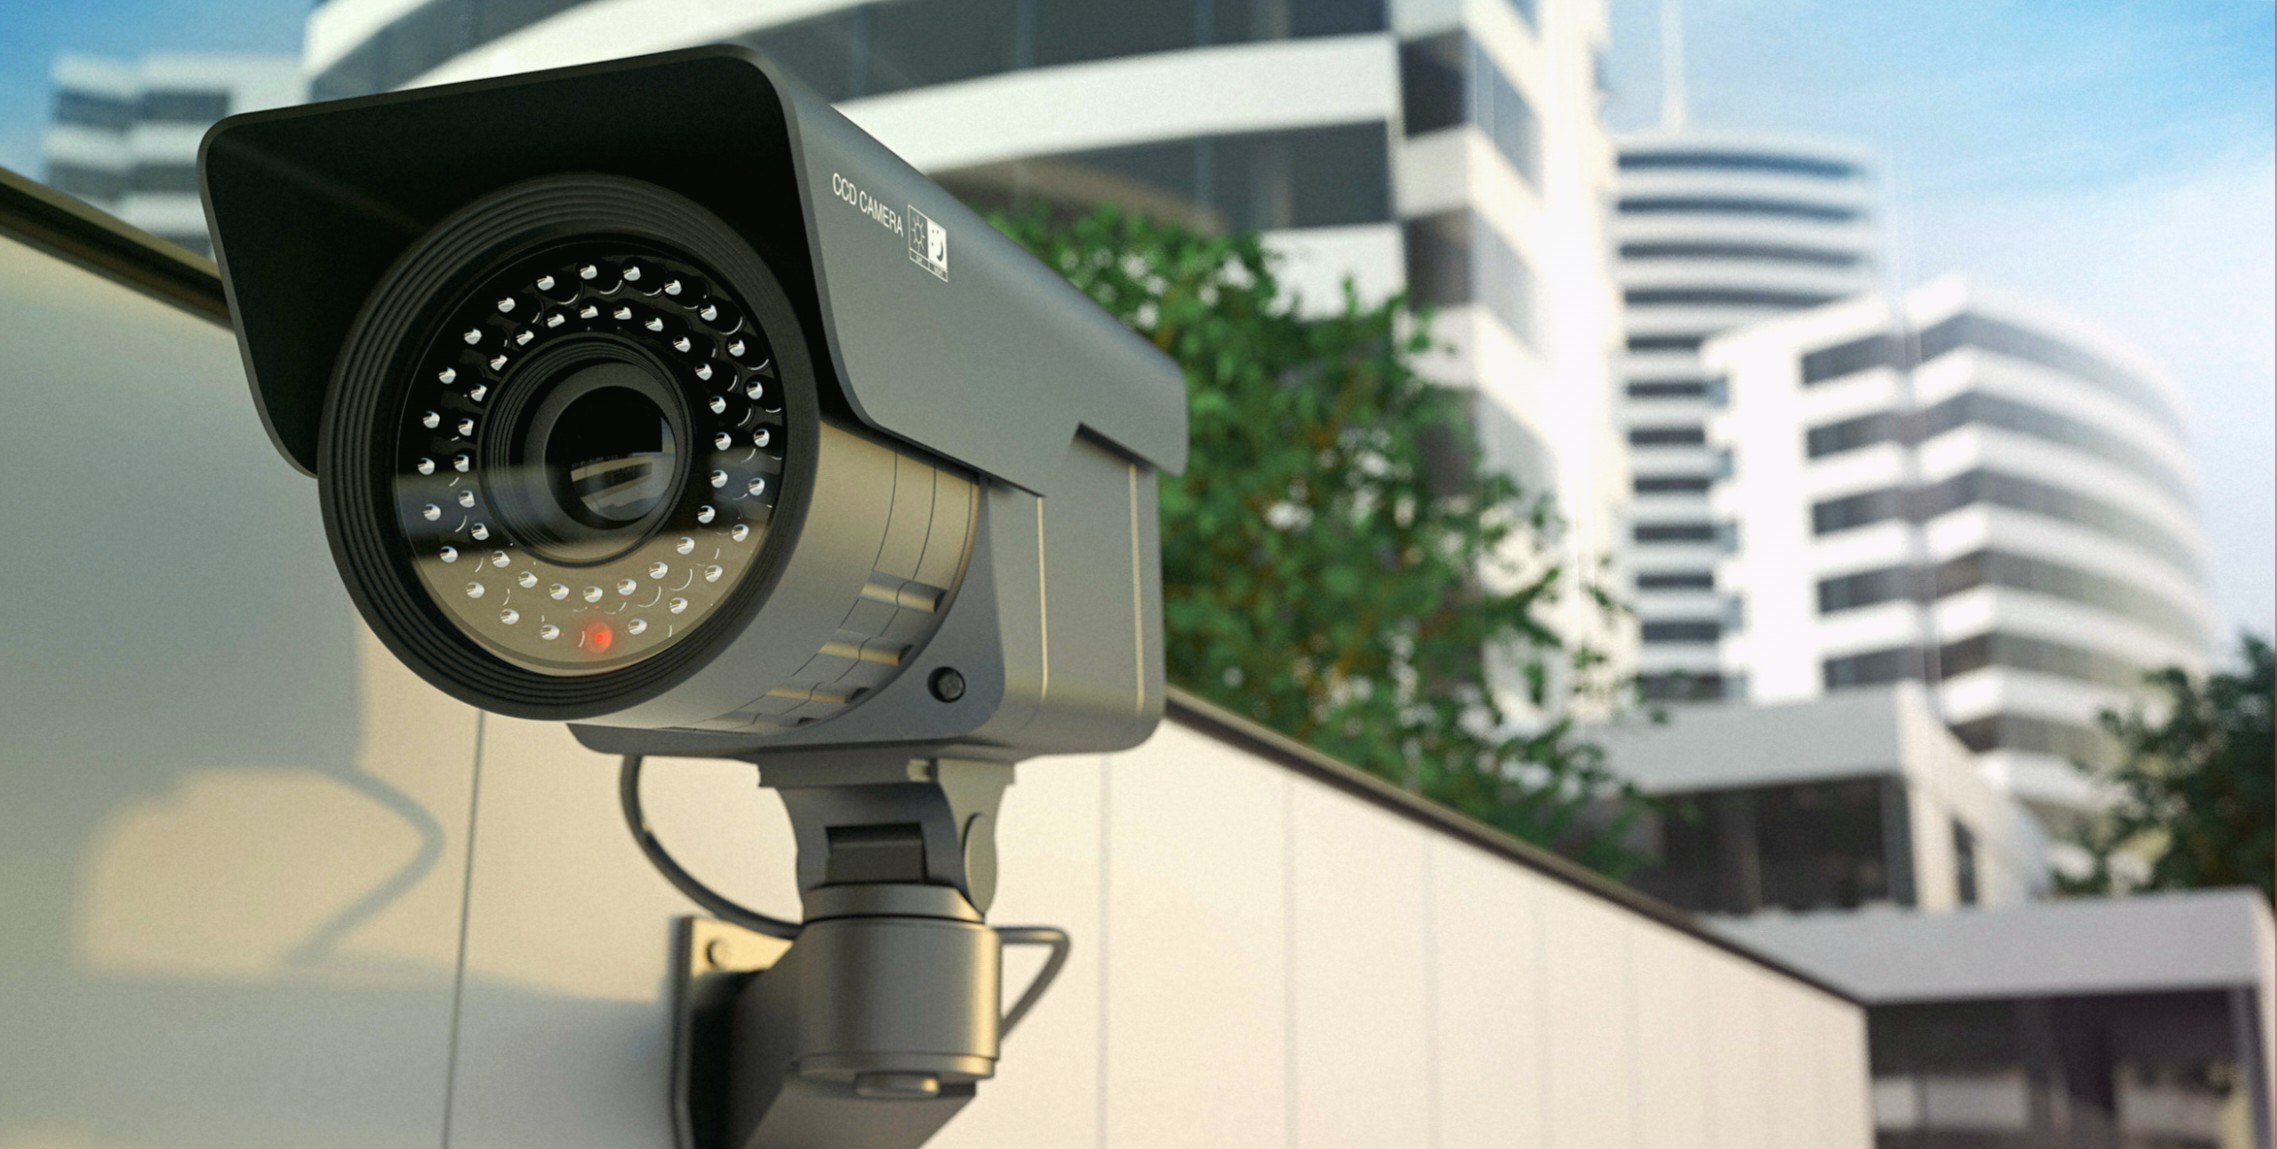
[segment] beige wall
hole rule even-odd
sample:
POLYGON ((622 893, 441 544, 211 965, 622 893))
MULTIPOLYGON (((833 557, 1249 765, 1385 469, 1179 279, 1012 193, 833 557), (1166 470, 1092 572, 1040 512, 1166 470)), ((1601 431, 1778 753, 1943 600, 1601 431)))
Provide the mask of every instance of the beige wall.
MULTIPOLYGON (((581 750, 561 727, 480 716, 417 683, 355 621, 320 542, 313 485, 290 472, 261 437, 230 340, 218 330, 16 246, 0 243, 0 542, 0 1085, 0 1147, 571 1146, 664 1147, 668 923, 691 908, 632 849, 614 807, 614 762, 581 750)), ((1187 729, 1171 726, 1132 754, 1030 763, 1006 803, 999 923, 1058 923, 1077 938, 1069 973, 1007 1046, 1000 1075, 937 1145, 1778 1146, 1824 1149, 1869 1145, 1863 1017, 1858 1009, 1624 909, 1187 729)), ((696 873, 754 904, 792 910, 791 848, 778 803, 732 763, 659 761, 648 773, 655 824, 696 873)))

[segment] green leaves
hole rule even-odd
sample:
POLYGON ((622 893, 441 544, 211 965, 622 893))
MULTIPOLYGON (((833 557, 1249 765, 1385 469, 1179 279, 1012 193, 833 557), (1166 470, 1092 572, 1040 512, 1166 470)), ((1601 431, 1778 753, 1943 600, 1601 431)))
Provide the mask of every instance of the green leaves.
POLYGON ((2106 821, 2083 829, 2077 840, 2094 858, 2094 869, 2083 879, 2065 883, 2070 892, 2109 893, 2129 887, 2159 889, 2252 885, 2270 897, 2277 864, 2277 807, 2277 661, 2268 642, 2250 634, 2239 635, 2239 667, 2196 680, 2177 667, 2149 674, 2148 683, 2160 697, 2154 711, 2104 712, 2100 721, 2124 751, 2116 765, 2098 773, 2119 795, 2106 821), (2114 872, 2113 859, 2129 853, 2149 864, 2139 883, 2124 881, 2114 872))
POLYGON ((1567 649, 1538 613, 1569 588, 1543 541, 1557 526, 1545 503, 1524 499, 1510 478, 1483 469, 1460 395, 1415 373, 1414 359, 1432 349, 1427 323, 1399 298, 1367 305, 1347 285, 1332 311, 1298 310, 1256 235, 1209 236, 1108 210, 1068 222, 1038 214, 997 224, 1120 320, 1178 360, 1187 373, 1192 446, 1187 474, 1164 478, 1161 496, 1167 660, 1172 680, 1231 709, 1465 813, 1618 874, 1638 862, 1619 843, 1639 800, 1605 770, 1602 753, 1556 713, 1519 713, 1486 682, 1486 656, 1506 665, 1533 709, 1552 698, 1552 683, 1588 680, 1602 663, 1592 652, 1567 649), (1451 471, 1464 476, 1453 491, 1433 487, 1451 471))

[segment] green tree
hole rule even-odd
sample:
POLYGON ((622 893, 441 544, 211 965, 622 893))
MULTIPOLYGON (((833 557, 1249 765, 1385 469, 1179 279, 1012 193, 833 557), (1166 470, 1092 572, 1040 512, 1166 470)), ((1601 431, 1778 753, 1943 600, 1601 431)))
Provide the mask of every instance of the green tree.
POLYGON ((2250 885, 2272 897, 2277 800, 2277 728, 2273 728, 2273 709, 2277 709, 2277 673, 2270 643, 2248 633, 2239 638, 2240 666, 2196 680, 2180 668, 2168 667, 2146 677, 2157 697, 2153 705, 2123 714, 2106 711, 2100 721, 2122 748, 2115 765, 2094 773, 2114 789, 2118 801, 2108 818, 2083 830, 2078 840, 2096 861, 2085 878, 2065 883, 2072 892, 2109 893, 2129 888, 2166 889, 2250 885), (2134 883, 2114 873, 2113 860, 2125 854, 2149 861, 2147 876, 2134 883))
POLYGON ((1192 450, 1187 473, 1165 479, 1161 495, 1167 661, 1171 680, 1210 700, 1466 814, 1618 875, 1639 861, 1620 844, 1640 805, 1558 704, 1564 692, 1610 693, 1601 657, 1564 641, 1542 618, 1561 593, 1583 594, 1603 610, 1613 604, 1550 559, 1555 522, 1544 501, 1526 499, 1509 477, 1482 469, 1460 395, 1417 374, 1414 360, 1432 348, 1427 322, 1398 299, 1366 304, 1347 283, 1334 312, 1306 315, 1276 277, 1274 263, 1254 235, 1210 236, 1111 210, 1068 222, 1039 213, 997 224, 1114 315, 1176 359, 1187 372, 1192 450), (1487 688, 1483 659, 1507 665, 1524 701, 1506 700, 1487 688))

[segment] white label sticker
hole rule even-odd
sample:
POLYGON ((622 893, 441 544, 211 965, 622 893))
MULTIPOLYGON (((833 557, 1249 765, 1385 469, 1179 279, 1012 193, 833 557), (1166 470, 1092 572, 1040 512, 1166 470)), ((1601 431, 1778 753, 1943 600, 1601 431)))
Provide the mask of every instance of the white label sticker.
POLYGON ((948 275, 948 236, 944 227, 911 205, 906 209, 911 222, 908 232, 910 260, 945 282, 948 275))

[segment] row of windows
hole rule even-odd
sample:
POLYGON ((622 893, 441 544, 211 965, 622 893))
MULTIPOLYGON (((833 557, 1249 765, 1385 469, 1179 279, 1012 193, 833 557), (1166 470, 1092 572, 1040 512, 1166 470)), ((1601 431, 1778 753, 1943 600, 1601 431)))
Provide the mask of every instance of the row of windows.
POLYGON ((1659 859, 1629 879, 1640 890, 1689 912, 1741 915, 1774 909, 1796 912, 1854 908, 1877 903, 1914 904, 1904 789, 1895 778, 1857 778, 1840 780, 1712 790, 1664 796, 1645 823, 1643 846, 1659 859))
POLYGON ((1723 627, 1719 620, 1660 620, 1643 622, 1640 626, 1640 636, 1643 642, 1650 644, 1713 644, 1720 639, 1723 627))
POLYGON ((937 182, 978 211, 1025 212, 1038 203, 1059 214, 1076 215, 1106 203, 1207 231, 1288 229, 1384 222, 1390 218, 1388 140, 1382 123, 1357 124, 1177 140, 975 166, 937 173, 937 182))
POLYGON ((1635 446, 1696 446, 1705 445, 1706 439, 1704 426, 1696 424, 1684 425, 1643 425, 1630 427, 1627 432, 1628 442, 1635 446))
POLYGON ((2030 671, 2122 689, 2133 689, 2142 686, 2145 668, 2127 659, 2058 642, 2004 632, 1993 632, 1945 645, 1940 654, 1940 677, 1951 678, 1982 669, 1998 667, 2030 671))
POLYGON ((2043 558, 2002 551, 1975 551, 1925 570, 1918 567, 1887 567, 1819 580, 1819 614, 1833 614, 1896 601, 1931 601, 1981 587, 1996 587, 2057 598, 2117 614, 2193 645, 2205 638, 2196 617, 2161 596, 2121 580, 2043 558))
POLYGON ((1540 187, 1541 150, 1540 127, 1534 110, 1475 42, 1459 32, 1402 44, 1400 54, 1403 113, 1407 135, 1414 136, 1465 124, 1476 126, 1529 184, 1540 187))
MULTIPOLYGON (((882 0, 750 34, 742 41, 769 54, 834 102, 996 74, 1207 46, 1382 31, 1386 27, 1385 0, 882 0)), ((459 55, 585 2, 581 0, 430 0, 372 36, 312 81, 316 98, 333 98, 393 89, 459 55)))
POLYGON ((1980 392, 1967 392, 1943 401, 1912 419, 1888 410, 1814 427, 1805 432, 1806 453, 1814 459, 1888 442, 1913 443, 1965 426, 1984 426, 2005 430, 2095 454, 2123 466, 2188 504, 2192 497, 2187 481, 2162 459, 2128 439, 2091 424, 2031 404, 1980 392))
POLYGON ((1682 195, 1678 196, 1634 196, 1621 198, 1616 206, 1621 214, 1698 214, 1782 217, 1832 223, 1847 223, 1861 218, 1861 210, 1850 206, 1736 196, 1682 195))
POLYGON ((1759 172, 1798 175, 1834 180, 1851 179, 1861 174, 1857 166, 1846 162, 1820 158, 1750 152, 1699 149, 1683 151, 1644 151, 1624 152, 1618 156, 1617 164, 1620 170, 1713 170, 1759 172))
POLYGON ((1864 263, 1864 256, 1855 252, 1762 243, 1670 241, 1629 243, 1619 246, 1618 253, 1623 260, 1706 259, 1797 264, 1829 268, 1852 268, 1864 263))
POLYGON ((1826 535, 1895 519, 1924 521, 1970 505, 1989 504, 2087 527, 2154 552, 2194 578, 2197 572, 2193 549, 2180 536, 2153 519, 2070 490, 2000 472, 1979 470, 1966 472, 1926 487, 1909 490, 1890 488, 1815 503, 1812 508, 1813 534, 1826 535))
POLYGON ((117 98, 66 89, 57 91, 54 109, 54 122, 118 132, 140 123, 178 123, 202 126, 210 124, 229 114, 231 100, 228 91, 173 89, 151 89, 134 98, 117 98))
POLYGON ((1671 522, 1637 523, 1632 528, 1632 539, 1639 544, 1691 544, 1712 543, 1728 551, 1736 546, 1735 526, 1727 523, 1671 522))
POLYGON ((1631 306, 1668 306, 1672 305, 1745 307, 1808 308, 1832 301, 1839 296, 1819 292, 1750 288, 1691 287, 1687 288, 1637 288, 1624 291, 1624 302, 1631 306))
POLYGON ((1444 307, 1480 302, 1525 342, 1536 343, 1536 283, 1530 267, 1484 220, 1464 209, 1409 219, 1403 225, 1407 278, 1412 300, 1421 306, 1444 307))
POLYGON ((2015 714, 1997 714, 1951 726, 1952 732, 1971 750, 1980 753, 1995 749, 2008 749, 2052 755, 2091 766, 2101 766, 2113 760, 2115 748, 2109 736, 2091 728, 2015 714))
POLYGON ((1630 379, 1625 388, 1627 397, 1633 399, 1703 399, 1720 406, 1725 400, 1725 384, 1723 379, 1691 378, 1630 379))
POLYGON ((196 165, 189 163, 164 163, 142 164, 125 171, 54 162, 49 167, 46 183, 58 190, 90 201, 107 202, 131 192, 196 194, 198 190, 196 165))
POLYGON ((1740 697, 1734 686, 1719 674, 1694 672, 1663 672, 1639 676, 1638 682, 1642 698, 1648 702, 1713 702, 1740 697))
POLYGON ((2001 551, 1985 551, 1962 556, 1938 565, 1932 591, 1940 598, 1985 585, 2059 598, 2130 618, 2192 645, 2203 644, 2207 638, 2200 620, 2163 595, 2148 591, 2131 583, 2045 559, 2001 551))
POLYGON ((2049 368, 2126 401, 2159 418, 2170 430, 2181 431, 2180 418, 2154 389, 2126 369, 2094 353, 2010 323, 1964 312, 1922 330, 1916 346, 1909 350, 1904 341, 1886 332, 1805 353, 1802 362, 1802 382, 1809 386, 1879 367, 1910 368, 1963 348, 1973 348, 2049 368))
POLYGON ((1705 494, 1711 487, 1711 478, 1705 475, 1637 475, 1633 481, 1633 492, 1640 495, 1655 494, 1705 494))
POLYGON ((1709 591, 1714 589, 1715 578, 1711 571, 1660 571, 1638 573, 1634 579, 1637 590, 1690 590, 1709 591))
POLYGON ((1626 349, 1632 353, 1677 352, 1696 353, 1708 337, 1707 333, 1688 334, 1630 335, 1626 341, 1626 349))

